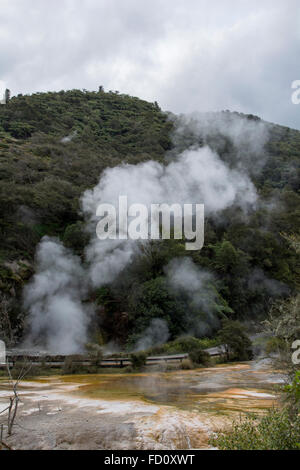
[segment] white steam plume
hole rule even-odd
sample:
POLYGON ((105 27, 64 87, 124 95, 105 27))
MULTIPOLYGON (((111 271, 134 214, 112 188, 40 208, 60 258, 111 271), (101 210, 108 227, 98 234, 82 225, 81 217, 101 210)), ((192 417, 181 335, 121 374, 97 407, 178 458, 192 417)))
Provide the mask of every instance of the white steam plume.
MULTIPOLYGON (((248 176, 242 171, 231 169, 213 152, 207 147, 198 149, 185 151, 167 165, 163 165, 157 162, 151 161, 135 165, 123 165, 105 170, 97 186, 92 190, 86 191, 82 197, 82 208, 92 233, 95 233, 97 219, 95 214, 99 204, 108 203, 118 207, 118 200, 120 195, 127 195, 129 205, 138 203, 146 205, 149 211, 151 204, 196 203, 205 205, 205 215, 211 215, 235 204, 246 210, 256 202, 256 190, 248 176)), ((97 286, 113 280, 123 269, 130 260, 137 247, 131 240, 108 240, 100 243, 95 234, 86 251, 87 260, 90 265, 90 277, 93 285, 97 286)))
POLYGON ((247 280, 247 285, 250 290, 257 291, 261 291, 265 290, 270 296, 274 297, 283 295, 287 295, 289 292, 289 288, 283 283, 274 279, 269 278, 264 274, 263 270, 259 268, 255 268, 250 275, 247 280))
POLYGON ((60 142, 66 144, 72 141, 77 135, 77 131, 73 131, 72 133, 64 137, 60 140, 60 142))
POLYGON ((186 316, 191 318, 193 325, 189 333, 199 336, 204 336, 211 333, 212 329, 219 325, 219 321, 214 307, 217 294, 210 286, 214 280, 214 276, 210 272, 195 265, 190 258, 178 258, 173 260, 164 268, 169 286, 175 293, 184 293, 188 300, 190 308, 195 311, 199 310, 199 316, 193 314, 187 310, 186 316))
MULTIPOLYGON (((221 132, 233 141, 239 157, 235 163, 226 163, 220 159, 219 155, 208 147, 196 148, 194 140, 193 148, 182 152, 165 165, 152 161, 135 165, 123 165, 105 170, 99 182, 93 190, 86 191, 82 197, 82 210, 92 237, 86 249, 86 267, 56 240, 44 239, 38 247, 36 274, 30 284, 25 288, 24 305, 30 312, 30 326, 29 341, 44 346, 53 351, 70 353, 80 351, 85 343, 90 315, 90 308, 83 305, 82 301, 85 297, 88 284, 97 287, 112 282, 130 262, 138 247, 136 242, 129 240, 112 240, 100 241, 96 236, 96 209, 100 203, 109 203, 118 207, 118 199, 121 194, 127 196, 129 205, 135 203, 145 204, 149 208, 151 204, 192 203, 205 204, 205 215, 215 216, 221 211, 233 205, 240 206, 245 212, 256 203, 257 196, 255 188, 248 175, 250 152, 257 156, 252 164, 263 160, 263 146, 268 132, 262 123, 234 117, 225 124, 226 119, 213 114, 211 119, 188 118, 177 122, 177 132, 174 138, 179 140, 181 132, 196 134, 209 145, 208 135, 221 132)), ((190 281, 191 286, 194 282, 201 287, 199 275, 182 265, 178 269, 183 270, 190 281)), ((199 320, 198 328, 204 330, 206 325, 199 320)), ((196 302, 199 295, 195 290, 193 297, 196 302)), ((207 318, 212 314, 207 308, 207 318)))
POLYGON ((82 301, 86 292, 85 276, 79 258, 73 255, 57 240, 45 237, 39 245, 36 256, 36 273, 30 283, 24 289, 24 306, 29 309, 29 322, 30 328, 26 344, 44 348, 49 351, 64 354, 70 354, 82 351, 87 339, 87 329, 92 307, 83 305, 82 301))
POLYGON ((226 143, 232 145, 231 153, 235 152, 235 157, 233 163, 237 168, 242 169, 252 174, 257 174, 266 163, 268 156, 265 147, 269 137, 270 124, 253 117, 252 118, 236 113, 225 112, 217 113, 195 113, 187 115, 182 115, 178 117, 173 117, 175 125, 175 131, 173 137, 174 144, 177 149, 184 145, 194 146, 196 142, 212 146, 214 150, 226 152, 226 143))
POLYGON ((142 336, 138 341, 134 349, 138 351, 146 350, 152 347, 160 345, 168 341, 170 335, 167 323, 162 319, 156 318, 151 320, 150 325, 147 327, 142 336))

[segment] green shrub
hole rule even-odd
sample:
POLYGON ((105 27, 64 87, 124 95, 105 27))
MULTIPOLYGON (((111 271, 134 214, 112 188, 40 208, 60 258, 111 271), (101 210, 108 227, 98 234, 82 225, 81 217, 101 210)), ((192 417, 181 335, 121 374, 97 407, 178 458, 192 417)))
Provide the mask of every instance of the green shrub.
POLYGON ((220 343, 224 345, 226 354, 226 358, 229 362, 229 360, 245 361, 252 359, 253 355, 252 349, 252 345, 251 341, 247 335, 243 326, 240 322, 236 321, 225 320, 222 324, 222 328, 219 332, 218 337, 220 343))
POLYGON ((185 336, 176 339, 176 340, 164 344, 147 350, 148 355, 165 355, 180 354, 189 353, 195 350, 204 349, 218 345, 216 339, 210 339, 206 338, 200 339, 190 336, 185 336))
POLYGON ((62 373, 65 374, 80 374, 86 372, 88 372, 86 367, 83 365, 77 362, 80 357, 77 355, 71 355, 66 357, 62 368, 62 373))
POLYGON ((196 349, 195 349, 189 353, 189 357, 192 362, 196 365, 204 365, 206 366, 210 364, 210 355, 202 349, 200 348, 196 349))
POLYGON ((27 138, 31 136, 34 129, 33 127, 25 122, 15 122, 9 125, 9 131, 12 136, 18 139, 27 138))
POLYGON ((272 353, 277 353, 280 351, 284 350, 286 346, 285 341, 280 338, 276 337, 272 337, 270 338, 269 338, 266 344, 266 354, 268 355, 272 353))
POLYGON ((298 370, 295 374, 292 381, 289 385, 285 386, 284 391, 286 395, 285 400, 289 414, 291 417, 296 416, 300 413, 300 371, 298 370))
POLYGON ((136 353, 132 353, 130 356, 131 363, 134 370, 138 370, 142 368, 146 365, 147 355, 146 353, 142 352, 138 352, 136 353))
POLYGON ((193 362, 188 358, 185 359, 184 358, 181 364, 182 369, 185 370, 189 370, 193 369, 193 362))
POLYGON ((103 350, 101 346, 95 343, 87 343, 85 347, 88 353, 88 355, 91 360, 93 364, 93 365, 100 366, 103 358, 103 350))
POLYGON ((221 450, 300 450, 300 415, 293 420, 290 419, 287 410, 283 410, 271 409, 266 415, 261 418, 254 416, 250 416, 238 422, 234 423, 232 429, 228 431, 219 433, 218 435, 210 440, 210 444, 221 450))
POLYGON ((75 224, 68 225, 65 230, 63 237, 63 241, 66 246, 73 249, 77 253, 83 252, 84 248, 87 245, 89 236, 87 234, 84 230, 84 225, 80 221, 75 224))

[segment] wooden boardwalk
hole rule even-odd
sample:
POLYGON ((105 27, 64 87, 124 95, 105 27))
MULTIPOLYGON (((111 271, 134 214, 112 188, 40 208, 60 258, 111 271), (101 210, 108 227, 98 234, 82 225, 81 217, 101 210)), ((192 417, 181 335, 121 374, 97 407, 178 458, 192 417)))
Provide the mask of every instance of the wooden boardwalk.
MULTIPOLYGON (((25 361, 41 366, 43 365, 54 368, 63 366, 66 360, 70 359, 75 364, 86 366, 94 365, 96 359, 87 356, 79 355, 60 355, 52 356, 48 355, 44 356, 40 355, 10 354, 7 354, 7 359, 12 367, 16 362, 20 363, 25 361)), ((158 356, 147 356, 146 365, 150 366, 164 362, 167 363, 178 363, 188 357, 188 354, 176 354, 178 355, 158 356)), ((114 368, 112 367, 122 368, 131 365, 131 359, 128 357, 110 357, 104 358, 99 362, 99 367, 114 368)), ((6 367, 3 363, 0 367, 6 367)))
MULTIPOLYGON (((22 352, 19 353, 15 352, 7 352, 7 359, 12 367, 14 364, 26 361, 39 366, 45 365, 45 366, 54 368, 63 366, 66 360, 70 360, 74 364, 85 366, 90 366, 94 364, 96 360, 86 355, 52 355, 33 353, 26 354, 22 352)), ((160 356, 151 356, 147 357, 146 364, 148 366, 155 365, 161 363, 172 364, 180 363, 189 356, 187 353, 185 354, 180 354, 160 356)), ((130 357, 104 357, 98 362, 99 367, 108 368, 122 368, 131 365, 131 361, 130 357)), ((212 357, 216 357, 220 356, 225 352, 221 345, 217 347, 210 348, 203 350, 206 352, 212 357)), ((0 364, 0 369, 7 366, 4 364, 0 364)))

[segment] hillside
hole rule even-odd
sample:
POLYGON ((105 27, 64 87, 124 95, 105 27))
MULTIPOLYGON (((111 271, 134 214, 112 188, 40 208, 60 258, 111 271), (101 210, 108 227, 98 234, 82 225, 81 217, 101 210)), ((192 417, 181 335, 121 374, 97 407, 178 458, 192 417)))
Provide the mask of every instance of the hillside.
MULTIPOLYGON (((101 88, 98 93, 76 90, 13 97, 6 106, 0 106, 0 157, 1 161, 0 228, 1 296, 0 328, 7 339, 13 342, 22 336, 27 313, 21 302, 23 286, 34 273, 34 258, 36 247, 44 235, 59 237, 66 246, 83 259, 88 236, 84 230, 84 222, 80 211, 79 198, 86 189, 94 187, 104 169, 125 163, 134 164, 154 160, 162 163, 176 153, 195 147, 210 146, 230 168, 238 166, 241 158, 259 194, 259 204, 245 217, 234 207, 226 208, 217 219, 210 217, 206 219, 205 246, 201 252, 185 253, 182 242, 178 240, 153 244, 132 262, 113 283, 90 289, 87 300, 94 302, 96 313, 93 325, 100 341, 133 344, 137 341, 153 319, 161 318, 167 323, 172 339, 191 330, 194 320, 204 314, 183 292, 171 292, 166 282, 164 267, 174 258, 189 256, 195 265, 212 273, 213 277, 208 289, 214 292, 212 309, 215 315, 244 319, 264 318, 273 298, 288 295, 294 291, 299 270, 299 260, 281 233, 297 233, 300 227, 299 169, 300 163, 300 132, 274 124, 264 123, 268 136, 263 148, 254 152, 245 144, 238 146, 235 135, 222 131, 234 119, 243 124, 262 122, 256 117, 227 112, 202 117, 203 121, 222 122, 222 126, 210 127, 203 132, 178 117, 162 112, 158 105, 114 92, 105 93, 101 88), (185 314, 188 309, 191 313, 188 319, 185 314)), ((204 333, 213 334, 214 327, 204 333)))

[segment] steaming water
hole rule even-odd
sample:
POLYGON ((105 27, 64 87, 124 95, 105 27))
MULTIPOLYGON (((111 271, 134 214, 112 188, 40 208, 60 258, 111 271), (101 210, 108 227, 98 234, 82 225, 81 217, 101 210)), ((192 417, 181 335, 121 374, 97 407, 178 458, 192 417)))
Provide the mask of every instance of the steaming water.
MULTIPOLYGON (((227 426, 242 413, 249 412, 263 413, 267 408, 276 405, 276 387, 285 380, 282 374, 271 369, 270 363, 252 362, 245 364, 226 365, 189 371, 161 372, 151 372, 135 374, 120 373, 116 374, 47 377, 22 383, 20 389, 22 400, 19 419, 21 424, 11 441, 15 448, 28 449, 165 449, 207 448, 210 434, 227 426), (34 437, 26 432, 22 429, 30 428, 34 429, 34 437)), ((0 382, 4 395, 0 397, 0 405, 4 407, 7 399, 8 385, 0 382)))
POLYGON ((211 411, 221 410, 225 413, 233 409, 242 412, 246 409, 262 409, 272 405, 276 399, 276 392, 274 392, 274 386, 283 382, 285 378, 279 373, 273 372, 268 368, 256 369, 256 362, 250 366, 245 364, 229 365, 191 371, 178 371, 174 372, 106 375, 78 376, 61 377, 58 382, 71 384, 75 382, 80 387, 73 393, 77 396, 108 400, 142 400, 152 404, 170 406, 186 410, 211 411))

